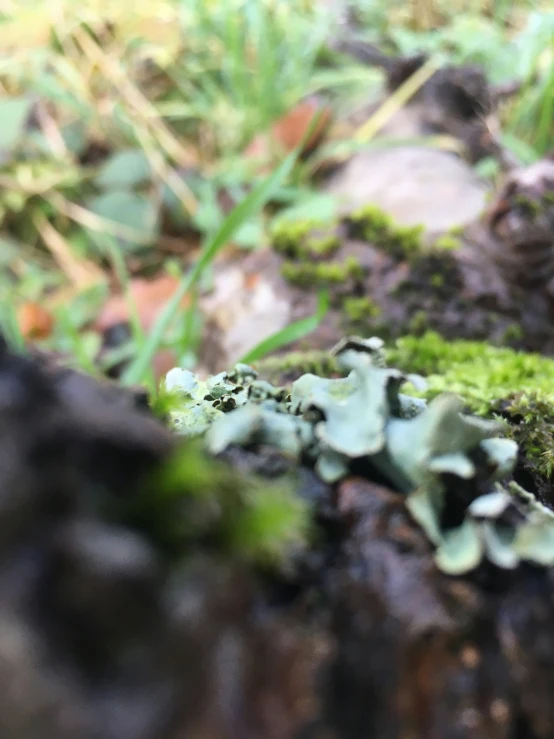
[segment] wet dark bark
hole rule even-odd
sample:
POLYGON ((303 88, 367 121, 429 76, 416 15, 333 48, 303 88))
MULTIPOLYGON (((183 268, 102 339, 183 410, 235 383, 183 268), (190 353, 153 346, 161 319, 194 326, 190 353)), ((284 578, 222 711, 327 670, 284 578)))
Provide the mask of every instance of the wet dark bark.
MULTIPOLYGON (((187 544, 169 556, 155 526, 137 525, 129 512, 145 492, 155 497, 154 474, 176 448, 176 441, 151 417, 138 394, 103 385, 40 360, 13 356, 3 347, 0 360, 0 734, 11 739, 123 739, 245 739, 389 739, 546 739, 554 734, 554 608, 551 570, 526 567, 502 573, 485 566, 468 578, 448 578, 436 570, 429 542, 410 518, 400 495, 366 479, 351 477, 334 489, 318 481, 311 470, 299 468, 298 494, 312 502, 317 535, 311 547, 286 570, 271 573, 220 551, 216 545, 187 544)), ((236 472, 262 474, 274 479, 290 472, 292 463, 269 449, 228 452, 220 462, 236 472)), ((185 505, 180 514, 194 515, 185 505)))

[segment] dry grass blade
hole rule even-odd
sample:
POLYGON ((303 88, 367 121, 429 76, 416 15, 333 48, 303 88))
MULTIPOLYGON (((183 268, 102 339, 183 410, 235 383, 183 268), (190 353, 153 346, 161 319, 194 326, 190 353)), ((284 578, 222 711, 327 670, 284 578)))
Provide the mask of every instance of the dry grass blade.
POLYGON ((132 82, 117 60, 104 52, 94 39, 81 28, 76 28, 75 36, 83 52, 90 60, 95 62, 109 80, 114 84, 130 106, 155 130, 160 144, 168 154, 183 167, 192 166, 196 161, 196 157, 193 151, 184 147, 174 136, 161 119, 155 107, 140 91, 132 82))
MULTIPOLYGON (((89 34, 79 28, 75 32, 75 36, 85 56, 97 64, 104 74, 116 87, 128 104, 140 118, 145 129, 150 128, 155 136, 156 142, 166 153, 170 157, 182 167, 187 168, 196 165, 196 157, 193 151, 184 147, 175 137, 167 127, 154 107, 131 81, 117 60, 105 53, 89 34)), ((198 206, 195 196, 186 185, 175 174, 171 179, 171 186, 189 213, 194 214, 198 206), (178 179, 180 184, 175 184, 178 179)), ((150 150, 151 158, 156 147, 152 146, 150 150)), ((166 171, 165 178, 169 179, 166 171)))
POLYGON ((423 65, 397 89, 394 93, 389 96, 368 121, 363 124, 354 135, 354 140, 360 143, 366 143, 373 139, 378 132, 390 119, 395 114, 412 98, 432 75, 438 70, 439 66, 437 61, 431 58, 423 65))
POLYGON ((142 232, 98 215, 87 209, 79 205, 68 200, 59 193, 53 192, 43 196, 55 209, 77 223, 93 231, 110 235, 110 236, 124 240, 130 240, 138 244, 150 244, 152 240, 150 236, 146 235, 142 232))
POLYGON ((35 226, 43 241, 53 256, 62 271, 77 288, 87 288, 104 280, 104 274, 98 266, 89 260, 78 258, 74 255, 70 246, 60 233, 50 224, 46 217, 37 215, 33 220, 35 226))
POLYGON ((69 153, 59 129, 53 118, 48 112, 44 103, 40 100, 36 107, 37 118, 45 138, 53 154, 60 158, 67 158, 69 153))
MULTIPOLYGON (((128 240, 141 245, 150 245, 152 240, 142 232, 98 215, 79 205, 68 200, 58 192, 52 192, 47 195, 43 195, 44 199, 48 202, 58 211, 73 221, 90 230, 124 240, 128 240)), ((183 254, 185 247, 182 238, 160 235, 156 241, 156 246, 160 249, 172 253, 183 254)), ((3 183, 0 177, 0 185, 3 183)))
POLYGON ((135 133, 152 168, 160 178, 160 179, 166 183, 188 212, 192 215, 197 211, 198 203, 189 188, 174 170, 167 163, 156 147, 151 145, 148 137, 142 129, 136 128, 135 133))

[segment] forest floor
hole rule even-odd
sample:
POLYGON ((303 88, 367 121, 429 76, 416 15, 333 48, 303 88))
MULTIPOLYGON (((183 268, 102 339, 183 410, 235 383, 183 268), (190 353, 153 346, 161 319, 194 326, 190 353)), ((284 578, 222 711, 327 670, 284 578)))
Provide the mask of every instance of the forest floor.
POLYGON ((480 5, 476 9, 437 2, 385 4, 318 2, 139 2, 133 7, 90 0, 77 10, 69 3, 15 3, 2 14, 2 87, 0 292, 4 333, 19 346, 30 341, 46 350, 58 352, 88 372, 118 376, 124 383, 141 381, 152 389, 171 366, 206 367, 217 370, 257 348, 282 346, 317 323, 318 318, 286 331, 297 314, 259 275, 278 279, 279 267, 266 255, 276 229, 298 221, 328 224, 370 202, 382 209, 399 225, 423 225, 426 234, 451 236, 477 221, 508 170, 537 162, 550 151, 552 136, 552 11, 524 3, 480 5))
POLYGON ((0 15, 0 454, 0 735, 15 739, 550 739, 554 734, 554 570, 554 127, 554 13, 541 3, 339 2, 332 0, 148 0, 45 3, 7 1, 0 15))

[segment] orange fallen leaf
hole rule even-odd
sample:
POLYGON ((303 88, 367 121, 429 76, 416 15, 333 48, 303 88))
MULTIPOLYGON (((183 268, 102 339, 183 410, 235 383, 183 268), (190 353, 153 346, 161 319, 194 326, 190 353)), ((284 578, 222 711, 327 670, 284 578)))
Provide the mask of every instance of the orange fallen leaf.
POLYGON ((331 109, 315 97, 311 97, 299 103, 273 124, 269 132, 257 135, 248 146, 245 152, 246 157, 261 159, 269 159, 276 148, 287 154, 291 152, 299 146, 307 134, 316 116, 319 116, 314 129, 302 148, 302 153, 305 154, 312 150, 319 144, 331 121, 331 109))
POLYGON ((54 323, 54 319, 50 312, 37 303, 29 301, 20 305, 17 311, 17 318, 19 329, 23 337, 27 340, 36 340, 45 339, 49 337, 52 331, 54 323))
MULTIPOLYGON (((130 281, 130 297, 134 301, 142 329, 147 332, 151 329, 159 314, 178 287, 179 281, 176 277, 165 274, 151 280, 138 278, 130 281)), ((118 324, 130 322, 129 306, 125 295, 118 294, 110 296, 95 322, 95 329, 103 333, 118 324)), ((188 306, 189 300, 186 295, 181 304, 184 309, 188 306)))
POLYGON ((245 274, 245 279, 244 283, 246 290, 253 290, 260 281, 261 277, 259 274, 255 273, 245 274))

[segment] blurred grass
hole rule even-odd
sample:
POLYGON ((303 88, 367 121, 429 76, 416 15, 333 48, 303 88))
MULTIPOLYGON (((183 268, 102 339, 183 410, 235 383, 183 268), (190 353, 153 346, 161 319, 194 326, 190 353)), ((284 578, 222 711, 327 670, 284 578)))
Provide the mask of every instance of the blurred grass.
MULTIPOLYGON (((176 267, 183 276, 181 285, 208 279, 212 258, 228 241, 249 249, 263 243, 271 215, 263 210, 263 197, 254 208, 223 208, 220 193, 228 193, 235 207, 267 184, 243 154, 246 144, 310 93, 321 93, 337 108, 374 97, 381 79, 376 71, 342 59, 330 67, 323 44, 336 21, 328 3, 315 0, 137 0, 131 4, 109 0, 4 0, 0 12, 0 301, 11 341, 21 343, 14 306, 29 300, 45 302, 55 315, 54 333, 41 344, 70 354, 78 365, 97 370, 98 339, 89 326, 114 282, 124 288, 134 274, 151 274, 176 267), (198 252, 197 232, 204 244, 218 243, 217 249, 198 252)), ((552 149, 554 90, 554 14, 545 3, 471 2, 357 0, 355 9, 365 37, 403 54, 419 49, 429 50, 435 62, 479 62, 495 83, 519 77, 525 82, 520 94, 502 109, 505 145, 527 162, 552 149)), ((169 330, 179 301, 148 336, 144 336, 131 305, 132 341, 122 352, 132 358, 126 381, 148 381, 153 353, 168 345, 190 359, 202 328, 191 307, 178 326, 169 330)), ((288 176, 271 192, 275 201, 297 212, 329 206, 312 188, 310 164, 293 163, 288 176)), ((369 123, 365 139, 371 140, 375 123, 369 123)))

